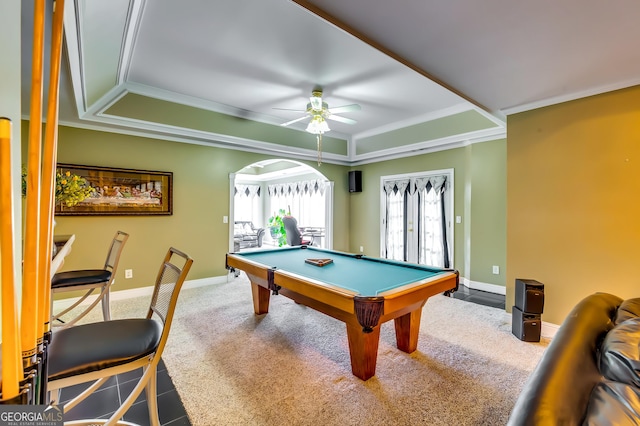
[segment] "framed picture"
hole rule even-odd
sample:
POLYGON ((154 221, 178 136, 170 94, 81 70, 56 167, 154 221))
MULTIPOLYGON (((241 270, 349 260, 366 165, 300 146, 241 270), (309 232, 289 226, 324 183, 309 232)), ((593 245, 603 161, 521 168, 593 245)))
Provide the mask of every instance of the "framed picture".
POLYGON ((173 176, 171 172, 163 172, 65 164, 58 163, 57 172, 64 180, 66 176, 75 179, 84 179, 87 185, 93 188, 89 196, 71 207, 63 201, 56 201, 55 215, 61 216, 78 215, 172 215, 172 180, 173 176))

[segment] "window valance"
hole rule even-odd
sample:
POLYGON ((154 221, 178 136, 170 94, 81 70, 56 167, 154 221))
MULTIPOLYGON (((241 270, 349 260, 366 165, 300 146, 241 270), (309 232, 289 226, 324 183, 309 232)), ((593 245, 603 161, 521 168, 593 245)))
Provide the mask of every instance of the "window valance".
POLYGON ((427 193, 433 188, 436 192, 436 193, 440 193, 446 189, 446 176, 433 176, 421 178, 417 178, 415 181, 414 191, 418 192, 426 189, 427 193))
POLYGON ((245 196, 251 198, 256 197, 254 196, 260 197, 261 188, 259 185, 245 184, 236 184, 235 189, 234 196, 245 196))
POLYGON ((384 181, 384 189, 385 193, 389 194, 393 193, 395 194, 399 193, 403 194, 410 182, 410 179, 402 179, 398 180, 394 180, 384 181))
POLYGON ((308 194, 313 194, 317 193, 324 194, 325 188, 325 181, 319 180, 311 180, 307 181, 291 182, 279 184, 268 185, 268 195, 277 197, 280 196, 308 194))

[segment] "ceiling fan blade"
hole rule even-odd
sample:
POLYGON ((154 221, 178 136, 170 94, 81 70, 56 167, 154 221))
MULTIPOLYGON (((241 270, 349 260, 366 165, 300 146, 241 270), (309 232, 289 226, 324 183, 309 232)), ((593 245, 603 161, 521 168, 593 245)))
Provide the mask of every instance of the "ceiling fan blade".
POLYGON ((301 117, 281 124, 279 125, 283 126, 287 126, 294 123, 301 121, 307 118, 307 116, 306 115, 301 117))
POLYGON ((340 116, 334 115, 330 115, 326 117, 331 120, 337 121, 348 124, 355 124, 358 122, 357 121, 352 119, 340 116))
POLYGON ((281 108, 275 108, 275 107, 271 109, 285 111, 299 112, 302 113, 306 112, 306 110, 297 109, 281 108))
POLYGON ((358 104, 349 104, 351 105, 346 105, 333 108, 330 108, 328 111, 331 113, 340 113, 361 110, 361 106, 358 104))

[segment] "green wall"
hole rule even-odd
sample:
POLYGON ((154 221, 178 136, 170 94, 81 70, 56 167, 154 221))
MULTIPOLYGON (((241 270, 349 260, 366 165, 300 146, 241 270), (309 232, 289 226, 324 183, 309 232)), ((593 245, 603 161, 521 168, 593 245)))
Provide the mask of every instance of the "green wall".
MULTIPOLYGON (((229 226, 222 221, 229 213, 229 175, 250 164, 271 157, 254 153, 67 127, 61 126, 59 132, 59 148, 58 161, 65 163, 174 172, 174 203, 172 216, 57 216, 56 234, 76 234, 74 247, 64 266, 65 270, 100 266, 104 261, 108 244, 117 229, 132 234, 123 252, 114 291, 151 285, 162 257, 170 245, 190 254, 195 260, 189 279, 193 280, 226 275, 224 260, 228 250, 229 226), (133 269, 133 279, 124 279, 124 269, 133 269)), ((504 286, 505 244, 505 140, 497 140, 455 149, 359 166, 363 174, 363 193, 348 193, 348 167, 324 163, 319 168, 314 161, 304 163, 318 170, 334 183, 334 249, 355 252, 363 245, 365 255, 380 256, 380 176, 453 168, 455 189, 454 216, 462 216, 461 224, 454 223, 454 266, 472 286, 477 283, 504 286), (501 275, 491 274, 491 265, 500 265, 501 275)), ((28 123, 22 122, 23 140, 28 136, 28 123)))
POLYGON ((470 146, 470 155, 471 163, 469 169, 470 212, 468 216, 470 220, 470 257, 469 262, 472 280, 480 282, 506 285, 506 185, 506 139, 476 144, 470 146), (493 274, 492 269, 494 265, 499 267, 500 274, 493 274))
POLYGON ((363 181, 363 192, 350 194, 350 251, 357 252, 362 245, 366 255, 380 256, 380 199, 381 195, 380 176, 454 168, 454 216, 461 216, 461 223, 454 223, 454 267, 460 271, 461 277, 471 281, 471 285, 478 283, 505 286, 503 267, 506 263, 506 210, 505 206, 506 184, 506 140, 497 140, 455 149, 359 166, 352 169, 362 171, 363 181), (500 275, 492 275, 491 270, 492 265, 501 266, 500 275))
MULTIPOLYGON (((252 163, 269 157, 263 155, 238 151, 60 126, 58 161, 65 163, 173 172, 174 203, 172 216, 57 216, 55 234, 75 234, 77 238, 64 266, 65 270, 96 267, 104 265, 108 245, 116 230, 123 230, 131 235, 124 249, 114 287, 114 291, 152 285, 164 254, 171 245, 194 257, 194 263, 188 279, 192 280, 225 275, 225 254, 228 250, 229 226, 223 222, 223 216, 229 215, 229 175, 252 163), (124 279, 124 269, 133 269, 133 279, 124 279)), ((334 208, 334 249, 348 250, 348 214, 347 167, 322 163, 319 171, 335 183, 334 208)), ((23 141, 28 138, 28 123, 22 122, 23 141)), ((309 162, 310 167, 317 168, 317 163, 309 162)))

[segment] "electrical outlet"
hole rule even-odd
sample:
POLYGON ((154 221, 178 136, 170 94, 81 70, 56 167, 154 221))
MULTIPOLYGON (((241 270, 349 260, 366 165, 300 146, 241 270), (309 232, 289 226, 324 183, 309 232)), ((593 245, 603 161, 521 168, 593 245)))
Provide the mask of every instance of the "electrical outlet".
POLYGON ((498 274, 500 273, 499 268, 499 266, 497 265, 493 265, 492 270, 493 274, 499 275, 498 274))
POLYGON ((359 248, 361 253, 365 252, 364 251, 364 250, 363 246, 360 246, 359 248))
POLYGON ((125 278, 128 279, 132 278, 133 277, 133 273, 132 269, 126 269, 125 272, 125 278))

